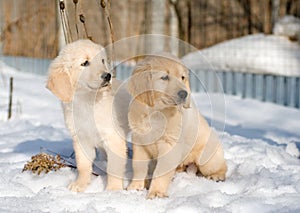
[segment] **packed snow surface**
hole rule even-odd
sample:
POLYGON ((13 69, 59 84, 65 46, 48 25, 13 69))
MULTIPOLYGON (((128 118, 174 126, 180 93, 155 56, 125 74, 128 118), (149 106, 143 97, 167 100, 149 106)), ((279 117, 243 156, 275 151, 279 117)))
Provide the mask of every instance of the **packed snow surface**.
POLYGON ((299 155, 300 133, 300 111, 292 108, 287 108, 268 103, 263 103, 252 100, 242 100, 237 97, 208 94, 194 94, 194 98, 200 110, 212 124, 225 123, 225 131, 218 130, 223 144, 228 167, 227 180, 223 182, 215 182, 195 175, 192 168, 186 173, 177 173, 169 186, 169 198, 149 200, 145 199, 147 191, 105 191, 106 180, 105 176, 94 176, 91 184, 84 193, 75 193, 68 190, 67 185, 76 178, 76 170, 67 167, 56 172, 52 172, 38 176, 28 172, 22 172, 23 166, 32 156, 40 152, 40 146, 65 155, 70 155, 72 151, 72 145, 68 131, 64 127, 63 116, 59 101, 45 88, 45 77, 31 75, 18 72, 2 64, 1 69, 2 74, 0 96, 1 103, 0 114, 0 212, 300 212, 300 164, 299 155), (14 76, 14 98, 13 119, 6 121, 7 111, 8 87, 7 83, 10 76, 14 76), (212 106, 211 101, 214 97, 226 102, 225 109, 222 105, 212 106), (226 109, 225 119, 222 115, 226 109))
POLYGON ((243 37, 234 39, 220 43, 209 48, 193 52, 183 57, 183 60, 188 67, 192 69, 205 70, 230 71, 241 72, 246 72, 295 76, 300 76, 300 45, 296 42, 290 41, 287 37, 281 36, 258 34, 250 35, 243 37))

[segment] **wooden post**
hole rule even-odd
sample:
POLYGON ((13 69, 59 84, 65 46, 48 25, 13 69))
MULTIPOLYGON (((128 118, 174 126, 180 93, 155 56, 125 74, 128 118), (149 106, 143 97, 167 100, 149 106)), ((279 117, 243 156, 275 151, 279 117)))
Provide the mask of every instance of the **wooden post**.
POLYGON ((8 112, 8 120, 11 118, 12 114, 12 101, 13 87, 13 77, 10 77, 10 84, 9 97, 8 112))
POLYGON ((272 5, 271 0, 264 0, 266 1, 262 1, 263 5, 263 7, 264 13, 262 13, 264 17, 263 21, 264 33, 266 34, 270 34, 272 31, 272 5))

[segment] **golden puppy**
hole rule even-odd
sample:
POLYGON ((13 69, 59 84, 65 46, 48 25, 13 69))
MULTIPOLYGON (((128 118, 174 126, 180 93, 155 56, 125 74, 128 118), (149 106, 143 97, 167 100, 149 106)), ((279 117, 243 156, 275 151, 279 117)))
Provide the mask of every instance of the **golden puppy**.
POLYGON ((152 177, 152 181, 149 189, 148 198, 161 197, 166 197, 169 184, 177 168, 181 169, 192 163, 196 165, 199 171, 203 176, 218 181, 224 181, 227 168, 226 163, 224 159, 223 150, 217 136, 209 126, 207 122, 198 111, 194 103, 190 99, 189 75, 188 70, 176 57, 164 54, 157 56, 148 56, 136 66, 131 78, 128 83, 128 91, 134 98, 129 109, 128 118, 130 126, 132 130, 133 156, 132 162, 133 166, 133 179, 127 189, 130 190, 142 190, 148 173, 148 167, 152 160, 157 162, 152 177))
POLYGON ((49 75, 47 84, 47 88, 62 101, 65 123, 72 137, 78 171, 78 175, 77 180, 69 185, 70 190, 79 192, 84 191, 90 181, 92 170, 92 163, 96 156, 95 148, 101 148, 105 150, 107 155, 107 190, 118 190, 123 189, 123 179, 127 155, 126 136, 128 132, 128 123, 127 119, 129 95, 126 96, 126 88, 122 89, 118 88, 119 84, 117 81, 111 82, 111 76, 106 67, 106 55, 103 47, 94 43, 89 40, 79 40, 64 47, 57 57, 51 64, 49 70, 49 75), (118 90, 118 95, 113 94, 118 90))

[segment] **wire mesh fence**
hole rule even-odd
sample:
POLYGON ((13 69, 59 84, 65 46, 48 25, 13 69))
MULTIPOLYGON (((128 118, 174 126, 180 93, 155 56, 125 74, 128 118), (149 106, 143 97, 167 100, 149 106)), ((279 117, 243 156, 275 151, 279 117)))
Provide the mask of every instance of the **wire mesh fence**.
MULTIPOLYGON (((216 72, 209 70, 203 70, 200 69, 196 70, 191 70, 190 79, 191 90, 195 92, 218 93, 222 93, 230 95, 238 96, 242 98, 247 98, 259 100, 265 102, 269 102, 289 107, 300 108, 300 77, 279 76, 279 75, 262 74, 246 73, 238 72, 220 71, 216 72)), ((117 66, 117 75, 119 79, 124 80, 129 78, 134 67, 122 64, 117 66)))
MULTIPOLYGON (((247 98, 259 100, 265 102, 271 102, 277 104, 296 108, 300 108, 300 77, 293 77, 276 75, 248 73, 241 72, 219 71, 215 72, 211 70, 201 70, 200 68, 195 70, 191 70, 190 79, 191 88, 193 92, 222 93, 230 95, 238 96, 242 98, 247 98)), ((21 57, 1 56, 0 60, 20 71, 46 76, 49 65, 52 61, 48 59, 38 59, 21 57)), ((134 68, 134 66, 123 63, 118 65, 117 66, 117 78, 121 80, 125 80, 129 78, 134 68)))
MULTIPOLYGON (((9 56, 0 55, 0 61, 4 62, 5 64, 14 68, 20 71, 30 73, 41 75, 46 75, 48 68, 51 62, 51 60, 49 59, 39 59, 27 57, 23 57, 9 56)), ((0 71, 1 73, 1 69, 0 67, 0 71)))

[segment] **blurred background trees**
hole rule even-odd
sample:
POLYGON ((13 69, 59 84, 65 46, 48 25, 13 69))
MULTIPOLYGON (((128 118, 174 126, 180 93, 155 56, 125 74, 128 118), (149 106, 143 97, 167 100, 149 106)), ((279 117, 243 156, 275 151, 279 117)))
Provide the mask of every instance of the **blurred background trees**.
MULTIPOLYGON (((199 49, 207 47, 226 40, 254 33, 272 33, 272 28, 277 19, 287 14, 300 17, 300 0, 111 0, 111 16, 115 34, 115 40, 137 35, 148 33, 163 34, 177 37, 191 44, 199 49)), ((63 42, 58 1, 40 0, 0 0, 0 45, 2 54, 43 58, 52 58, 56 56, 63 42)), ((100 0, 79 0, 75 17, 75 5, 73 0, 64 0, 68 19, 73 40, 86 37, 83 24, 79 20, 79 14, 84 15, 88 35, 95 41, 105 46, 110 42, 109 29, 103 11, 99 4, 100 0), (78 35, 76 28, 75 22, 78 27, 78 35)), ((129 51, 124 48, 124 52, 129 51)))
POLYGON ((23 1, 17 0, 0 0, 0 41, 2 53, 6 55, 23 56, 42 58, 52 58, 57 54, 58 48, 58 37, 56 32, 58 32, 58 21, 56 18, 56 6, 55 1, 41 0, 42 1, 30 0, 23 1))

